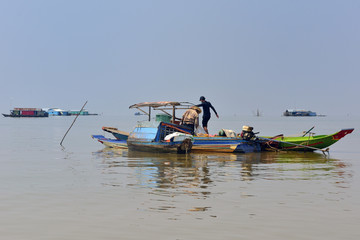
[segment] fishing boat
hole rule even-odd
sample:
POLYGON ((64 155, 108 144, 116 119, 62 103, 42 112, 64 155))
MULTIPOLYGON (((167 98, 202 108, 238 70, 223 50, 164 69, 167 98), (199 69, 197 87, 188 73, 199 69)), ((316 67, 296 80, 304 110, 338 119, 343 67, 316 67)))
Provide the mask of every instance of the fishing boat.
POLYGON ((298 151, 314 151, 318 150, 323 151, 327 151, 327 148, 341 139, 354 131, 354 128, 350 128, 348 129, 343 129, 335 133, 327 135, 319 135, 311 134, 309 131, 301 136, 295 137, 279 135, 275 137, 257 137, 262 141, 261 145, 263 150, 275 150, 298 151))
MULTIPOLYGON (((173 134, 182 134, 187 136, 191 135, 191 130, 184 126, 180 125, 180 118, 176 117, 178 110, 190 108, 193 104, 186 102, 145 102, 130 106, 129 108, 137 109, 148 116, 148 120, 139 123, 135 130, 129 134, 112 127, 102 127, 103 131, 111 133, 116 139, 94 138, 106 145, 111 145, 115 147, 123 147, 124 140, 127 140, 128 148, 138 150, 142 148, 147 148, 148 144, 152 149, 154 144, 150 144, 149 140, 156 142, 161 142, 167 136, 173 134), (151 113, 155 110, 162 111, 162 114, 156 114, 155 120, 151 120, 151 113), (145 141, 139 141, 141 139, 148 139, 145 141), (119 139, 119 143, 115 141, 119 139)), ((224 134, 215 136, 210 136, 206 134, 202 134, 191 136, 192 143, 191 152, 221 152, 230 153, 234 152, 241 153, 258 152, 262 149, 260 143, 254 139, 245 139, 241 136, 234 133, 229 135, 224 134)), ((160 145, 159 147, 164 147, 160 145)))
POLYGON ((10 110, 10 114, 3 114, 4 117, 9 117, 18 118, 23 117, 30 118, 28 117, 35 118, 44 117, 48 117, 48 113, 40 108, 15 108, 12 110, 10 110))

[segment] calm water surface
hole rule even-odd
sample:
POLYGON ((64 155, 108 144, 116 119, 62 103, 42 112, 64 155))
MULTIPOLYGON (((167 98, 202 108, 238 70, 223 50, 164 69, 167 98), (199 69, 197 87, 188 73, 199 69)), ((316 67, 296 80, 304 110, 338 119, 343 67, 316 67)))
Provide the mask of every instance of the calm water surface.
POLYGON ((82 116, 77 121, 65 139, 62 148, 59 144, 74 117, 51 117, 47 119, 16 119, 2 118, 0 122, 1 141, 0 162, 0 239, 19 240, 80 239, 277 239, 360 239, 360 137, 358 133, 360 119, 355 117, 292 118, 278 117, 235 117, 211 120, 209 128, 213 134, 222 128, 240 131, 243 125, 250 125, 262 135, 270 136, 282 133, 287 135, 296 134, 315 126, 314 132, 318 134, 332 133, 344 128, 354 127, 355 131, 330 148, 330 156, 326 157, 321 153, 291 153, 287 152, 250 154, 194 154, 184 155, 143 153, 111 150, 90 138, 90 134, 103 134, 101 126, 113 126, 129 132, 138 119, 134 117, 82 116))

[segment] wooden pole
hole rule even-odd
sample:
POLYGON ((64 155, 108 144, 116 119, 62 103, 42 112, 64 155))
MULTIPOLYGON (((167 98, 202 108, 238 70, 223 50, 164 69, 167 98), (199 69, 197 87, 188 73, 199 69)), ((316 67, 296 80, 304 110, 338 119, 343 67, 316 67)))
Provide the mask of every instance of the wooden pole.
POLYGON ((306 136, 312 129, 314 129, 315 126, 313 126, 313 127, 303 134, 302 137, 306 136))
POLYGON ((81 109, 77 115, 69 128, 62 139, 60 143, 61 146, 64 146, 62 145, 64 138, 65 140, 65 138, 67 134, 74 124, 80 114, 84 108, 87 103, 87 100, 84 105, 83 105, 81 109))

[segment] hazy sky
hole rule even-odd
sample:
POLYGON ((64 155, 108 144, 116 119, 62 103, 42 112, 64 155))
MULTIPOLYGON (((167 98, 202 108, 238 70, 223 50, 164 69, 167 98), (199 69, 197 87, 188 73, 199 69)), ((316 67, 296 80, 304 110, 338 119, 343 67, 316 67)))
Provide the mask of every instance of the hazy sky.
POLYGON ((214 1, 206 0, 173 1, 67 0, 0 0, 0 70, 1 92, 0 111, 7 114, 12 107, 57 107, 65 109, 78 109, 88 100, 87 109, 92 112, 116 115, 134 113, 127 107, 135 103, 147 101, 187 101, 197 103, 202 94, 215 106, 220 116, 231 115, 250 115, 258 109, 265 115, 281 115, 286 108, 302 108, 329 115, 359 115, 360 91, 360 1, 342 0, 280 0, 214 1))

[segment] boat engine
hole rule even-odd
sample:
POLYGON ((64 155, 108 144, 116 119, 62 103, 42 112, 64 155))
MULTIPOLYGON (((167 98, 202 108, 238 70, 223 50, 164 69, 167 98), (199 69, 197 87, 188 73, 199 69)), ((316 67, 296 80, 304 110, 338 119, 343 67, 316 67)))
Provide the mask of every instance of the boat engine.
POLYGON ((254 140, 256 137, 254 132, 253 131, 253 127, 247 126, 243 126, 242 130, 241 135, 240 135, 242 139, 247 140, 254 140))

